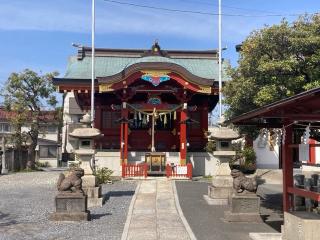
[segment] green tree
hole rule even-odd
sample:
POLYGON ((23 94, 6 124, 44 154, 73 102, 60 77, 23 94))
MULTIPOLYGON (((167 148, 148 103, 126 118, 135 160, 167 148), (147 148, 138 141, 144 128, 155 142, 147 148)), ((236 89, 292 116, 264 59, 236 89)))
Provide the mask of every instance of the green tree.
POLYGON ((42 75, 39 75, 35 72, 26 68, 25 70, 19 73, 12 73, 9 77, 3 90, 4 100, 5 106, 8 111, 13 113, 11 116, 11 123, 15 132, 13 135, 13 140, 20 153, 25 134, 29 143, 28 150, 28 157, 27 168, 34 168, 35 164, 35 150, 38 143, 38 138, 40 126, 45 123, 47 118, 42 110, 45 107, 53 107, 58 103, 54 94, 55 89, 51 81, 53 77, 58 75, 58 73, 54 72, 42 75), (28 126, 28 130, 24 133, 22 130, 22 126, 28 126))
MULTIPOLYGON (((279 24, 268 27, 252 32, 243 43, 241 49, 237 67, 228 69, 232 80, 224 87, 223 91, 225 98, 225 102, 229 107, 226 113, 227 117, 231 118, 238 115, 270 103, 296 94, 309 89, 320 86, 320 14, 302 16, 292 23, 284 20, 279 24)), ((240 127, 240 132, 247 134, 252 137, 256 136, 256 131, 251 127, 240 127)))

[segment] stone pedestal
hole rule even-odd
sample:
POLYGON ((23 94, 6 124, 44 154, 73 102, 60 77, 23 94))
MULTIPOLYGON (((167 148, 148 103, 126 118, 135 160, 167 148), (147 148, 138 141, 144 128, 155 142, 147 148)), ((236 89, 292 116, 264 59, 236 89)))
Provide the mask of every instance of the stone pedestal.
POLYGON ((59 193, 55 198, 55 200, 56 212, 52 213, 49 218, 50 220, 55 221, 86 221, 90 220, 90 213, 87 209, 87 201, 86 196, 80 193, 59 193))
POLYGON ((93 173, 91 165, 91 160, 95 153, 95 150, 91 149, 80 149, 75 151, 75 153, 78 157, 81 162, 80 167, 84 169, 84 174, 85 174, 82 178, 82 187, 84 192, 87 196, 88 207, 93 207, 100 206, 100 208, 103 204, 104 200, 101 193, 101 186, 98 186, 97 178, 93 174, 93 173))
POLYGON ((217 172, 217 175, 213 177, 212 184, 212 185, 208 187, 208 198, 206 198, 207 202, 211 205, 228 205, 230 196, 232 192, 232 188, 233 180, 229 173, 231 172, 228 161, 227 162, 221 163, 217 172))
POLYGON ((87 195, 87 199, 88 207, 102 206, 104 201, 104 199, 102 196, 102 191, 101 186, 98 186, 96 177, 93 175, 84 175, 86 176, 82 177, 83 182, 82 185, 84 193, 87 195))
POLYGON ((318 240, 319 238, 320 220, 320 215, 315 213, 306 212, 300 211, 302 212, 284 212, 284 226, 282 229, 282 240, 318 240))
POLYGON ((230 211, 226 211, 224 215, 225 220, 231 222, 262 222, 262 219, 260 215, 260 198, 258 197, 254 194, 249 193, 247 194, 240 195, 236 194, 233 194, 231 198, 230 211))

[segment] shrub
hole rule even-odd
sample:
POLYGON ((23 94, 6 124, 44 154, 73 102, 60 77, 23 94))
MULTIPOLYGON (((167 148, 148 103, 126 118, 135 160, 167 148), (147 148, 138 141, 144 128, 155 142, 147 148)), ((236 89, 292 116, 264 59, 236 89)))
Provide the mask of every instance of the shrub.
POLYGON ((42 168, 40 167, 46 168, 51 167, 50 163, 48 161, 44 162, 36 161, 35 165, 37 169, 38 168, 42 168))
POLYGON ((104 167, 102 168, 97 168, 96 172, 95 170, 95 175, 97 178, 97 180, 99 184, 107 183, 111 181, 111 176, 113 172, 113 171, 107 168, 108 167, 104 167))
POLYGON ((77 161, 73 162, 69 162, 68 166, 70 170, 71 169, 78 168, 80 167, 80 162, 75 162, 77 161))
POLYGON ((214 141, 208 141, 205 148, 206 151, 212 153, 214 151, 216 151, 216 142, 214 141))
POLYGON ((240 168, 241 171, 245 173, 251 173, 255 171, 256 169, 256 155, 253 148, 249 146, 247 146, 243 149, 241 150, 236 152, 236 156, 234 156, 232 160, 230 160, 229 164, 231 169, 236 168, 240 168))
POLYGON ((256 163, 256 155, 253 148, 251 147, 245 147, 242 151, 242 155, 245 160, 244 165, 247 166, 255 165, 256 163))

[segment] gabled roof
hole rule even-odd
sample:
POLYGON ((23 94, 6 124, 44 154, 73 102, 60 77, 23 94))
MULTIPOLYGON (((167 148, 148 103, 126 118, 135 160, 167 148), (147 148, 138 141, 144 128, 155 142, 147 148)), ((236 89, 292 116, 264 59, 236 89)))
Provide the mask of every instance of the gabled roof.
MULTIPOLYGON (((138 63, 144 63, 148 62, 153 63, 172 63, 181 66, 194 75, 203 78, 209 79, 213 81, 218 81, 218 63, 216 59, 184 58, 170 58, 158 56, 136 57, 123 57, 105 56, 103 57, 96 57, 95 64, 96 73, 96 77, 106 77, 110 76, 115 75, 121 72, 132 65, 138 63)), ((91 57, 86 57, 81 60, 78 59, 76 55, 69 58, 69 59, 66 73, 64 77, 66 79, 91 79, 91 57)), ((223 78, 224 82, 225 81, 229 80, 224 71, 223 78)), ((226 67, 226 63, 224 63, 224 70, 226 67)))
POLYGON ((304 122, 320 121, 320 88, 314 88, 314 89, 307 91, 301 93, 285 99, 275 102, 259 108, 240 115, 231 119, 226 122, 231 123, 238 125, 260 125, 265 127, 272 126, 276 127, 277 125, 280 126, 286 121, 306 121, 304 122))
MULTIPOLYGON (((186 71, 191 76, 195 76, 195 78, 204 79, 211 82, 210 86, 213 85, 214 81, 218 81, 218 55, 216 50, 202 51, 165 50, 161 50, 159 45, 155 43, 151 50, 143 49, 111 49, 95 48, 95 60, 96 78, 106 78, 114 76, 121 73, 131 66, 146 63, 165 63, 177 66, 186 71), (158 48, 155 52, 154 48, 158 48)), ((78 47, 78 55, 69 57, 66 73, 63 79, 68 80, 91 79, 91 47, 78 47)), ((227 62, 223 61, 223 81, 227 81, 230 79, 225 72, 227 66, 227 62)))

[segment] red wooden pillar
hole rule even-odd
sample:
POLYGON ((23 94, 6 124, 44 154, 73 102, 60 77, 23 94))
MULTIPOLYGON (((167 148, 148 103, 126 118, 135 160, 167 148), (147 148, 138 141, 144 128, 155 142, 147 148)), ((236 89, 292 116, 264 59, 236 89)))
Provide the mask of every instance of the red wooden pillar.
MULTIPOLYGON (((100 106, 98 105, 97 105, 95 110, 94 127, 100 130, 101 130, 102 120, 102 110, 100 106)), ((96 145, 100 145, 100 148, 102 148, 101 144, 101 140, 99 139, 94 141, 97 149, 98 146, 96 145)))
POLYGON ((124 147, 124 130, 123 132, 124 126, 122 122, 120 124, 120 164, 123 165, 124 163, 124 153, 123 155, 124 151, 123 153, 124 147))
POLYGON ((283 210, 287 212, 292 208, 292 203, 293 199, 291 194, 288 193, 288 189, 289 187, 293 187, 293 168, 292 149, 288 146, 293 143, 292 142, 293 136, 293 132, 292 125, 288 126, 292 122, 287 122, 284 124, 288 127, 285 128, 285 132, 283 136, 285 138, 283 142, 282 143, 282 160, 283 182, 283 210))
POLYGON ((316 140, 312 139, 309 139, 309 163, 314 164, 316 163, 316 148, 315 143, 316 145, 316 140))
MULTIPOLYGON (((128 122, 127 120, 124 124, 124 157, 123 155, 124 159, 124 161, 127 165, 128 159, 128 122)), ((128 119, 128 111, 126 111, 126 119, 128 119)))
POLYGON ((202 137, 204 144, 203 146, 205 147, 208 141, 208 139, 205 135, 205 134, 208 130, 208 107, 206 103, 202 110, 200 110, 202 114, 201 118, 200 127, 202 131, 203 137, 202 137))
POLYGON ((126 165, 128 161, 128 118, 129 112, 128 110, 125 102, 123 102, 121 110, 121 118, 122 120, 120 128, 120 154, 121 164, 125 163, 126 165))
POLYGON ((181 165, 185 165, 186 164, 187 150, 187 130, 187 126, 185 121, 187 118, 187 114, 186 109, 182 109, 180 113, 180 163, 181 165))
POLYGON ((100 130, 101 130, 102 114, 102 110, 100 106, 96 106, 95 112, 94 127, 100 130))

